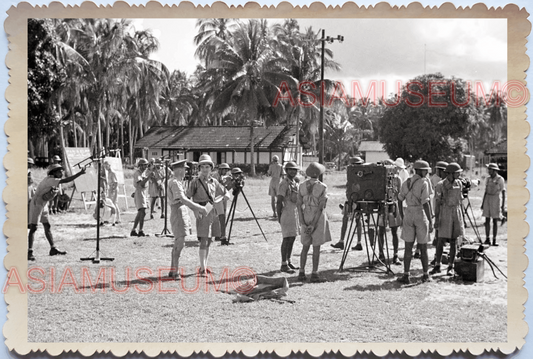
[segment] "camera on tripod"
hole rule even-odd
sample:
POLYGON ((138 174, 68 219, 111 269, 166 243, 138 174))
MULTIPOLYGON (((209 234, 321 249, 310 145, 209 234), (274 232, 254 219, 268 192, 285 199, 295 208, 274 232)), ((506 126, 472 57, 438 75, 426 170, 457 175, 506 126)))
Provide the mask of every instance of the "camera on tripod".
POLYGON ((379 164, 352 164, 347 167, 347 198, 352 201, 356 202, 363 201, 369 201, 388 202, 394 200, 394 180, 397 170, 396 166, 392 165, 379 164))
POLYGON ((470 190, 472 187, 472 181, 467 177, 463 177, 458 179, 462 182, 462 193, 464 197, 468 196, 468 194, 470 190))

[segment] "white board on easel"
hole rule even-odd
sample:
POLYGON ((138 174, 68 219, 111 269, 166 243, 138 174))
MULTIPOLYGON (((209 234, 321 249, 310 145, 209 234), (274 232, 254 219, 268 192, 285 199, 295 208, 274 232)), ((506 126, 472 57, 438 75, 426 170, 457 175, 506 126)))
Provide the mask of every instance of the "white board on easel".
POLYGON ((120 152, 117 151, 117 157, 105 157, 104 161, 107 161, 110 165, 112 169, 116 174, 118 183, 118 189, 117 187, 118 194, 118 198, 124 198, 125 208, 128 209, 128 197, 126 193, 126 188, 125 184, 123 167, 122 162, 120 155, 120 152))
MULTIPOLYGON (((95 167, 91 165, 86 168, 86 173, 74 180, 74 189, 71 196, 72 197, 74 193, 74 190, 79 191, 86 211, 91 204, 96 204, 96 197, 95 197, 97 186, 97 176, 95 167), (86 194, 90 194, 88 198, 86 198, 86 194)), ((86 165, 92 163, 90 149, 85 147, 77 148, 65 147, 66 161, 72 176, 77 173, 86 165)))

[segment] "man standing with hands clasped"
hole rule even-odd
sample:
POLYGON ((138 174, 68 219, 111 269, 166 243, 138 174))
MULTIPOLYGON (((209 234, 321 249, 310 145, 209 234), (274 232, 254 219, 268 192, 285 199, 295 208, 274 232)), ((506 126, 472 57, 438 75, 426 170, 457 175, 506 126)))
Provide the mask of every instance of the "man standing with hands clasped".
POLYGON ((415 173, 412 177, 403 182, 398 196, 399 206, 403 206, 401 202, 405 200, 407 206, 404 211, 403 222, 403 226, 401 238, 405 241, 404 262, 404 272, 403 276, 397 279, 400 283, 409 284, 410 280, 409 274, 411 261, 413 253, 412 249, 416 240, 421 251, 421 260, 424 273, 422 279, 423 283, 431 280, 428 273, 428 261, 427 244, 429 239, 429 235, 433 230, 430 207, 429 204, 430 197, 429 184, 425 179, 430 169, 429 165, 426 161, 418 160, 413 165, 415 173))
POLYGON ((499 168, 496 163, 491 163, 487 165, 489 176, 486 181, 486 185, 485 192, 482 204, 483 215, 485 218, 485 227, 486 239, 485 244, 491 244, 490 239, 490 221, 492 218, 493 226, 493 239, 492 246, 499 246, 496 241, 498 229, 498 222, 496 222, 502 218, 502 213, 505 209, 505 196, 506 192, 505 187, 505 183, 503 177, 498 174, 499 168))
POLYGON ((148 161, 142 157, 138 162, 138 169, 135 170, 133 177, 133 181, 135 190, 134 195, 134 200, 137 211, 137 214, 134 220, 134 225, 130 234, 131 238, 135 236, 142 237, 148 236, 143 232, 144 221, 146 212, 145 212, 148 207, 147 190, 147 183, 150 178, 146 173, 148 166, 148 161), (139 226, 139 232, 135 229, 139 226))
POLYGON ((438 234, 435 266, 430 274, 440 273, 440 265, 445 241, 450 241, 450 251, 447 275, 453 275, 453 269, 456 253, 457 238, 464 235, 464 227, 462 211, 462 182, 458 179, 462 170, 458 164, 452 162, 445 168, 446 178, 438 183, 435 189, 435 230, 438 230, 438 234))
POLYGON ((313 246, 312 267, 311 282, 319 282, 318 270, 320 254, 320 246, 326 242, 331 241, 331 237, 328 220, 325 211, 327 199, 327 186, 318 180, 318 177, 325 172, 325 166, 316 162, 312 162, 305 171, 310 178, 304 182, 299 187, 297 205, 301 227, 301 241, 303 246, 300 259, 300 268, 298 280, 303 281, 306 279, 305 272, 305 268, 308 252, 311 245, 313 246))
POLYGON ((281 272, 293 273, 296 268, 291 262, 291 258, 294 241, 299 233, 298 226, 298 216, 297 203, 299 184, 296 177, 299 167, 295 162, 288 162, 285 166, 286 175, 279 185, 277 200, 277 212, 278 220, 281 226, 283 240, 281 246, 281 272))

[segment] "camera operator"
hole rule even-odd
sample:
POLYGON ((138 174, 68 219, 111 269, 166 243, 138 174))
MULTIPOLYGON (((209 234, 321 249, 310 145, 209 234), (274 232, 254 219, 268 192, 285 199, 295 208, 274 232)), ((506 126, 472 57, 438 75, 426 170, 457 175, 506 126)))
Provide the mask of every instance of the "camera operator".
MULTIPOLYGON (((223 245, 227 245, 232 244, 227 239, 225 235, 226 231, 226 222, 227 204, 227 200, 225 197, 222 201, 222 203, 217 205, 217 209, 219 221, 214 223, 215 227, 219 226, 222 237, 216 236, 214 240, 217 241, 221 241, 223 245)), ((229 165, 227 163, 223 163, 218 166, 218 172, 214 173, 212 177, 215 179, 228 190, 231 185, 232 178, 229 165)))
POLYGON ((285 169, 286 175, 280 183, 277 198, 277 213, 282 232, 281 257, 282 262, 280 272, 293 273, 298 268, 291 263, 291 259, 293 246, 296 237, 299 233, 298 226, 298 211, 296 206, 298 194, 299 184, 296 178, 297 172, 300 169, 296 163, 291 161, 285 164, 285 169))
POLYGON ((135 190, 134 195, 134 200, 137 211, 134 221, 134 225, 130 235, 132 237, 138 236, 139 237, 143 237, 147 236, 143 230, 145 214, 148 207, 147 190, 147 183, 150 178, 147 170, 149 163, 145 158, 140 158, 137 164, 138 168, 134 171, 133 178, 133 182, 135 190), (139 232, 135 229, 139 226, 139 232))
MULTIPOLYGON (((343 214, 341 230, 341 236, 339 242, 330 245, 334 248, 344 250, 344 240, 348 226, 349 219, 351 218, 354 210, 356 210, 357 204, 352 202, 349 197, 349 193, 348 184, 347 185, 347 201, 341 206, 342 214, 343 214)), ((357 215, 355 218, 356 224, 357 240, 357 244, 351 249, 359 251, 363 250, 361 243, 362 237, 362 223, 361 216, 357 215)), ((358 156, 350 158, 350 165, 360 165, 364 164, 364 160, 358 156)))
POLYGON ((150 179, 148 189, 149 195, 151 199, 150 208, 150 219, 154 219, 154 212, 156 202, 159 198, 161 207, 161 218, 164 218, 164 202, 165 192, 164 185, 165 173, 162 167, 162 163, 160 159, 156 159, 149 167, 149 175, 150 179))
POLYGON ((497 239, 498 225, 497 221, 502 218, 502 214, 505 210, 505 198, 506 192, 504 178, 498 174, 499 168, 496 163, 491 163, 487 165, 489 176, 486 181, 486 185, 485 192, 481 208, 482 208, 485 219, 485 227, 486 239, 485 244, 491 244, 490 239, 490 220, 492 217, 493 227, 493 239, 492 246, 498 246, 497 239))
MULTIPOLYGON (((391 209, 386 212, 388 225, 391 230, 393 247, 393 256, 392 263, 396 265, 402 264, 401 263, 398 257, 399 240, 398 237, 398 228, 402 225, 403 207, 401 210, 398 204, 398 194, 400 191, 402 182, 398 174, 396 172, 392 180, 392 198, 388 198, 392 203, 386 208, 391 209)), ((378 215, 378 230, 379 258, 383 261, 385 260, 384 249, 385 232, 386 230, 383 215, 378 215)), ((383 165, 387 165, 394 166, 394 162, 391 159, 383 161, 383 165)))
POLYGON ((433 229, 432 221, 429 202, 430 198, 429 184, 426 177, 430 168, 428 162, 421 160, 417 160, 413 166, 415 173, 412 177, 403 182, 398 196, 399 206, 401 208, 403 200, 408 205, 404 211, 403 221, 402 238, 405 242, 404 261, 404 273, 402 277, 398 278, 398 281, 405 284, 410 284, 410 279, 409 274, 413 247, 416 240, 421 251, 421 258, 423 270, 422 282, 426 282, 431 281, 428 272, 428 261, 427 244, 429 236, 433 229))
POLYGON ((439 231, 437 243, 435 267, 432 269, 431 274, 440 273, 441 269, 440 265, 443 251, 444 243, 450 241, 450 250, 447 275, 453 275, 453 267, 455 259, 457 246, 457 238, 464 235, 464 225, 462 213, 463 187, 462 181, 459 177, 462 170, 458 164, 452 162, 445 168, 446 178, 438 183, 435 190, 435 229, 439 231))

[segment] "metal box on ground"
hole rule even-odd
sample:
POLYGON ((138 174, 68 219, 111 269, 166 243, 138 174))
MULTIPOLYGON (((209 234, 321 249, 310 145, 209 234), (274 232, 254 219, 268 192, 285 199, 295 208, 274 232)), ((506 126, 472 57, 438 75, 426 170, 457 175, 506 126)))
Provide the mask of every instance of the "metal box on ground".
POLYGON ((458 258, 455 262, 454 268, 456 273, 461 276, 464 281, 475 282, 482 282, 484 278, 484 274, 485 260, 480 258, 475 261, 465 261, 458 258))

